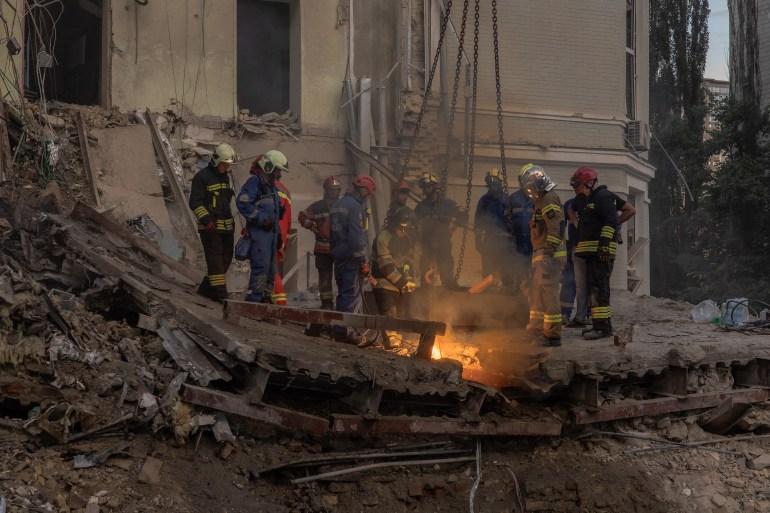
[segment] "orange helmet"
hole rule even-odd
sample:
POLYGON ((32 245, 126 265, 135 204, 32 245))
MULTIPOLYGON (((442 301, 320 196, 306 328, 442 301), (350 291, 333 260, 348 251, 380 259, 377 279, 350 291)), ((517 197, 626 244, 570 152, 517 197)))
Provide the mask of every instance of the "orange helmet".
POLYGON ((366 188, 370 195, 374 193, 376 189, 376 185, 374 180, 370 176, 364 175, 360 175, 353 182, 354 187, 366 188))
POLYGON ((329 176, 324 180, 323 185, 324 190, 335 189, 341 189, 342 185, 336 176, 329 176))

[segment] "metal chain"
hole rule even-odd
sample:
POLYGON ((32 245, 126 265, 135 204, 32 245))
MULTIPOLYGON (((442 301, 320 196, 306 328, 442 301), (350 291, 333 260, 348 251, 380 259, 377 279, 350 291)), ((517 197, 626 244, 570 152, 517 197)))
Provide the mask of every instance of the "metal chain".
POLYGON ((457 60, 456 61, 454 81, 448 121, 445 153, 445 160, 440 179, 440 185, 442 198, 445 195, 448 182, 449 166, 451 155, 451 145, 456 114, 456 110, 464 49, 464 42, 466 31, 470 0, 464 0, 461 25, 461 29, 458 40, 457 60))
POLYGON ((453 0, 447 0, 446 9, 441 21, 439 39, 436 51, 426 85, 422 103, 417 120, 414 134, 403 162, 400 175, 401 181, 405 178, 407 171, 420 131, 422 125, 423 119, 431 92, 432 86, 439 62, 442 49, 444 43, 447 26, 451 15, 453 0))
POLYGON ((498 21, 497 0, 492 0, 492 18, 493 40, 495 71, 495 78, 497 113, 498 142, 500 150, 501 168, 503 179, 504 191, 508 191, 508 183, 505 148, 503 123, 501 86, 498 29, 498 21))
POLYGON ((478 79, 479 51, 480 2, 480 0, 475 0, 474 9, 474 45, 471 114, 471 125, 470 142, 467 175, 467 184, 465 208, 466 216, 466 222, 464 226, 457 267, 454 278, 458 281, 462 271, 467 243, 468 227, 472 193, 475 152, 477 91, 478 79))

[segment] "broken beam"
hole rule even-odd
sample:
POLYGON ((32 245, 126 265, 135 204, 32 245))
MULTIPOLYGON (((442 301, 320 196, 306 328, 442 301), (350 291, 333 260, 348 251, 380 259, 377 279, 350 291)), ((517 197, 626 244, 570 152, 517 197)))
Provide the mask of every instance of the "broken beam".
POLYGON ((360 314, 314 309, 307 309, 277 305, 228 300, 225 304, 224 313, 224 320, 237 324, 240 317, 244 317, 257 320, 270 319, 293 322, 304 324, 317 324, 342 325, 353 328, 377 330, 390 330, 417 333, 427 336, 445 335, 446 325, 440 322, 405 319, 400 319, 383 316, 360 314))
POLYGON ((459 419, 432 417, 386 416, 369 419, 353 415, 333 415, 332 432, 351 434, 431 434, 477 436, 560 436, 563 424, 554 422, 538 422, 497 418, 495 420, 467 421, 459 419))
POLYGON ((101 209, 102 205, 94 174, 88 141, 87 133, 84 120, 80 111, 76 110, 74 114, 83 164, 86 178, 97 208, 101 209))
POLYGON ((235 395, 206 388, 189 385, 184 385, 182 395, 183 400, 189 403, 250 419, 291 431, 300 431, 312 435, 324 435, 328 430, 328 421, 323 418, 303 413, 263 404, 257 405, 248 404, 235 395))
POLYGON ((712 408, 718 406, 726 399, 731 397, 740 402, 749 403, 765 402, 768 398, 768 391, 763 389, 744 389, 724 392, 693 394, 681 399, 673 397, 667 397, 642 401, 629 401, 591 411, 580 409, 574 410, 575 423, 580 425, 647 416, 656 416, 675 412, 706 408, 712 408))

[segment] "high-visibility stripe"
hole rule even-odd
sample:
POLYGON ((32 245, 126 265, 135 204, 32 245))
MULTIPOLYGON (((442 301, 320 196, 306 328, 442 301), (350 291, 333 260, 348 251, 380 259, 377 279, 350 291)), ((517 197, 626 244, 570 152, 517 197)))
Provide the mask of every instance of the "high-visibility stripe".
POLYGON ((553 211, 559 214, 563 213, 562 212, 562 208, 559 206, 555 204, 551 204, 547 205, 541 209, 542 214, 546 214, 553 211))
POLYGON ((544 322, 547 323, 554 324, 561 323, 562 319, 562 314, 560 313, 558 314, 550 314, 544 315, 544 322))
POLYGON ((283 302, 283 303, 287 302, 288 297, 287 294, 283 293, 278 293, 280 294, 272 294, 271 298, 274 303, 278 303, 283 302))
POLYGON ((216 192, 216 191, 229 189, 229 184, 227 183, 216 183, 218 184, 207 185, 207 190, 211 192, 216 192))
POLYGON ((278 196, 283 199, 286 200, 291 206, 291 199, 289 195, 284 192, 280 191, 278 191, 278 196))
POLYGON ((548 242, 552 244, 557 245, 561 244, 562 240, 561 238, 552 235, 548 235, 547 238, 547 242, 548 242))
POLYGON ((556 258, 566 258, 567 256, 567 251, 565 250, 561 250, 563 251, 558 251, 554 252, 553 257, 556 258))
POLYGON ((209 214, 208 210, 204 207, 202 206, 198 206, 194 211, 194 213, 198 219, 200 219, 208 215, 210 215, 209 214))
POLYGON ((234 219, 230 218, 229 219, 219 220, 217 220, 216 224, 216 228, 220 230, 225 230, 230 231, 234 229, 234 219))
POLYGON ((612 314, 611 307, 591 307, 591 314, 592 318, 597 319, 607 319, 611 318, 612 314))
POLYGON ((610 239, 614 238, 615 234, 615 228, 611 226, 603 226, 601 230, 600 238, 601 237, 610 239))
POLYGON ((537 213, 536 213, 533 215, 533 219, 537 221, 543 219, 543 216, 541 214, 537 213))
POLYGON ((542 320, 545 314, 542 312, 531 310, 529 314, 530 321, 531 320, 542 320))

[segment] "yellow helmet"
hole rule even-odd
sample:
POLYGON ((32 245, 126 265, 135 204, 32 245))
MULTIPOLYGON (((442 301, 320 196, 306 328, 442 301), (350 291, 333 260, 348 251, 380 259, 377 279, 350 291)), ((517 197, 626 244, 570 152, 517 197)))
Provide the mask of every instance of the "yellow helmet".
POLYGON ((421 177, 419 183, 420 187, 422 188, 433 185, 438 185, 439 181, 437 177, 433 174, 428 172, 424 172, 421 177))
POLYGON ((258 162, 259 167, 266 173, 271 174, 276 168, 282 171, 288 171, 288 159, 280 150, 271 150, 262 155, 258 162))
POLYGON ((503 178, 502 174, 498 168, 492 168, 487 174, 485 178, 486 185, 490 185, 493 182, 502 182, 503 178))
POLYGON ((216 148, 214 153, 212 157, 212 162, 215 167, 224 161, 224 163, 233 164, 235 160, 236 155, 235 151, 232 146, 226 143, 220 143, 216 148))

